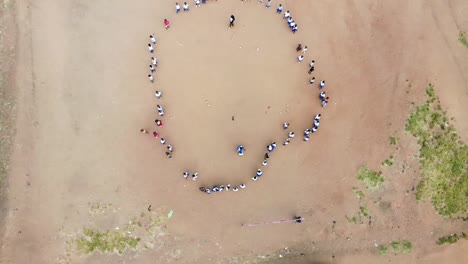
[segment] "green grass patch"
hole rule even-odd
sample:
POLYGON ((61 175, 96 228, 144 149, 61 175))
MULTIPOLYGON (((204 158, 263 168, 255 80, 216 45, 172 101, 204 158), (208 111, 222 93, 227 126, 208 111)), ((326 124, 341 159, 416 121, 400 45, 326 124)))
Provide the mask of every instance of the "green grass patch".
POLYGON ((456 243, 459 239, 463 238, 464 239, 468 239, 468 236, 463 232, 462 231, 461 235, 456 234, 452 234, 447 236, 441 237, 438 239, 436 243, 439 245, 448 244, 452 244, 456 243))
POLYGON ((465 36, 465 32, 461 32, 459 33, 459 37, 458 39, 461 44, 468 48, 468 41, 465 36))
POLYGON ((403 241, 395 241, 390 243, 390 245, 394 253, 410 253, 412 250, 412 244, 411 242, 406 240, 401 240, 403 241))
POLYGON ((385 255, 388 251, 388 247, 384 245, 379 245, 378 247, 378 251, 379 255, 385 255))
POLYGON ((390 140, 390 144, 392 145, 396 145, 398 142, 398 138, 393 136, 389 138, 390 140))
POLYGON ((357 178, 358 179, 364 182, 369 190, 374 191, 380 187, 383 183, 384 182, 384 178, 381 172, 377 172, 371 170, 365 166, 361 166, 358 171, 357 178))
POLYGON ((125 232, 119 231, 106 231, 102 232, 89 228, 84 228, 82 236, 76 240, 76 244, 78 251, 88 254, 98 251, 105 253, 115 253, 122 254, 125 250, 130 249, 135 249, 141 239, 127 236, 125 232))
POLYGON ((406 123, 406 130, 416 137, 420 146, 420 162, 421 180, 417 188, 416 197, 419 200, 424 199, 431 200, 436 210, 445 217, 453 218, 458 217, 466 217, 468 210, 468 172, 468 148, 466 144, 460 140, 454 128, 448 124, 448 119, 440 107, 436 106, 434 103, 436 99, 434 90, 432 85, 429 85, 426 90, 426 95, 429 98, 426 103, 418 106, 410 115, 406 123))

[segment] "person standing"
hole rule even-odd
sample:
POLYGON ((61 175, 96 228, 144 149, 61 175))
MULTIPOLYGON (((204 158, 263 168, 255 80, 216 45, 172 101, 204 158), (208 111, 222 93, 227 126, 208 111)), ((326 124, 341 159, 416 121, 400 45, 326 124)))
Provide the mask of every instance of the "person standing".
POLYGON ((162 95, 162 92, 158 91, 155 91, 155 94, 156 98, 160 99, 162 95))
POLYGON ((195 0, 195 4, 197 8, 198 7, 200 6, 200 0, 195 0))
POLYGON ((156 45, 156 39, 154 35, 155 34, 151 34, 149 37, 152 43, 156 45))
POLYGON ((151 64, 149 66, 151 72, 153 73, 155 70, 154 66, 151 64))
POLYGON ((189 6, 186 1, 185 3, 184 1, 183 8, 184 8, 184 12, 189 11, 189 6))
POLYGON ((230 22, 229 26, 230 28, 234 26, 235 19, 234 15, 231 15, 230 18, 230 22))
POLYGON ((323 79, 320 83, 319 87, 321 88, 319 89, 323 89, 325 86, 325 82, 323 79))
POLYGON ((181 9, 179 4, 178 3, 177 1, 176 4, 176 14, 180 12, 181 9))
POLYGON ((290 17, 290 13, 289 10, 285 12, 284 15, 284 19, 288 19, 290 17))
POLYGON ((152 45, 150 44, 148 44, 148 49, 150 53, 154 53, 154 49, 152 45))
POLYGON ((278 4, 280 5, 277 7, 277 13, 280 14, 282 13, 283 8, 282 4, 278 4))
POLYGON ((170 25, 170 21, 166 19, 164 19, 164 25, 166 30, 169 29, 170 25))
POLYGON ((303 60, 305 58, 303 57, 305 56, 301 55, 300 56, 299 55, 297 59, 300 64, 303 60))
POLYGON ((148 78, 150 82, 154 82, 154 77, 150 74, 149 73, 148 78))
POLYGON ((155 122, 158 127, 162 127, 163 126, 163 122, 161 120, 157 119, 156 118, 155 122))
POLYGON ((157 66, 157 59, 153 57, 151 57, 152 66, 153 64, 156 68, 157 66))
POLYGON ((268 0, 266 4, 266 8, 270 8, 271 6, 271 0, 268 0))

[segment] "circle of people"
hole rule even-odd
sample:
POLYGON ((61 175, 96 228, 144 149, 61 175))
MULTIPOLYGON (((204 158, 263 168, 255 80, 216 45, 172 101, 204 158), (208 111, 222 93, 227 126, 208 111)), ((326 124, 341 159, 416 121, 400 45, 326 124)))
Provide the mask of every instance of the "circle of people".
MULTIPOLYGON (((317 132, 320 124, 321 114, 316 114, 311 127, 304 130, 303 137, 304 142, 309 141, 311 134, 317 132)), ((208 194, 231 190, 231 184, 221 185, 210 187, 200 187, 199 190, 208 194)), ((154 131, 151 133, 155 139, 159 139, 160 143, 166 146, 166 151, 165 153, 167 158, 172 158, 172 154, 174 150, 173 146, 167 143, 165 138, 160 136, 158 132, 154 131)), ((318 86, 320 92, 319 97, 323 108, 329 103, 329 98, 323 90, 325 87, 325 80, 321 80, 318 86)), ((266 152, 264 155, 262 165, 263 167, 267 166, 271 153, 276 149, 277 145, 274 140, 272 143, 266 146, 266 152)), ((152 56, 149 66, 150 72, 147 77, 152 84, 155 80, 153 74, 155 73, 158 62, 156 58, 152 56)), ((283 16, 293 33, 297 33, 297 25, 293 19, 289 11, 286 11, 283 16)), ((308 47, 299 43, 295 51, 301 54, 296 59, 300 63, 304 60, 308 47)), ((155 123, 158 128, 163 126, 164 109, 160 104, 157 104, 157 111, 160 119, 155 119, 155 123)), ((154 33, 149 36, 150 42, 148 45, 148 49, 151 55, 154 54, 154 47, 157 43, 154 33)), ((199 176, 198 172, 190 173, 188 170, 182 173, 185 180, 190 179, 196 181, 199 176)), ((295 136, 295 132, 289 131, 286 138, 283 143, 284 146, 288 145, 295 136)), ((263 175, 263 171, 260 167, 251 179, 255 181, 259 180, 263 175)), ((238 145, 236 151, 239 156, 243 156, 247 148, 242 145, 238 145)), ((232 186, 232 191, 237 192, 241 189, 246 189, 246 183, 242 183, 237 186, 232 186)), ((315 70, 315 60, 312 60, 309 65, 308 75, 311 75, 315 70)), ((235 18, 233 14, 229 18, 229 27, 234 27, 235 18)), ((155 90, 155 97, 160 100, 163 95, 161 91, 155 90)), ((282 4, 279 4, 276 11, 278 14, 282 14, 283 8, 282 4)), ((164 19, 164 28, 169 29, 170 23, 168 19, 164 19)), ((190 8, 186 1, 183 5, 184 12, 188 12, 190 8)), ((282 124, 283 130, 287 130, 290 127, 287 121, 282 124)), ((311 86, 315 84, 315 77, 311 77, 308 82, 311 86)), ((180 5, 176 2, 176 15, 181 11, 180 5)), ((271 0, 268 0, 265 6, 271 8, 271 0)), ((200 7, 200 0, 195 0, 195 6, 200 7)), ((139 131, 147 135, 150 132, 145 129, 139 131)), ((207 0, 202 0, 201 3, 206 4, 207 0)), ((259 3, 263 3, 263 0, 258 0, 259 3)))

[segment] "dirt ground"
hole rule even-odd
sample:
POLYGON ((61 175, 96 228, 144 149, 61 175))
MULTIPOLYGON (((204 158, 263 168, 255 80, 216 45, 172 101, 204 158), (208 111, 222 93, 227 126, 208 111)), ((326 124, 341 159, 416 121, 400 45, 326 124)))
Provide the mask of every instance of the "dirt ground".
POLYGON ((418 182, 417 146, 414 138, 404 132, 405 119, 415 103, 423 101, 424 87, 431 82, 463 140, 468 143, 468 49, 458 42, 459 31, 468 31, 468 2, 463 0, 325 1, 274 1, 270 10, 254 1, 210 1, 197 9, 191 1, 191 11, 176 15, 173 1, 147 1, 36 0, 14 1, 1 0, 3 11, 15 12, 17 27, 9 32, 16 35, 16 60, 13 84, 16 90, 16 133, 7 188, 0 252, 0 263, 281 263, 463 263, 467 257, 468 241, 464 240, 452 246, 437 246, 435 242, 439 237, 468 230, 466 222, 443 220, 428 202, 416 202, 413 188, 418 182), (149 207, 173 210, 174 216, 167 222, 167 231, 154 249, 125 252, 122 256, 104 254, 80 255, 68 252, 67 242, 87 226, 105 230, 120 227, 149 207), (381 191, 369 192, 356 178, 357 168, 363 164, 384 172, 385 182, 381 191), (138 132, 143 127, 153 132, 157 103, 165 107, 164 126, 157 131, 175 148, 172 160, 165 157, 165 148, 151 136, 138 132), (372 223, 350 223, 346 218, 360 209, 352 187, 364 190, 372 223), (396 240, 410 240, 413 245, 413 253, 378 255, 375 246, 396 240), (202 185, 247 183, 245 191, 205 195, 196 189, 202 185), (159 61, 154 84, 146 79, 150 57, 146 46, 151 32, 159 39, 154 52, 159 61), (254 183, 250 179, 261 164, 266 145, 275 140, 278 144, 260 181, 254 183), (246 229, 241 224, 291 218, 296 215, 306 218, 302 224, 270 225, 246 229), (326 80, 330 104, 321 109, 317 85, 308 86, 309 76, 326 80), (292 34, 282 17, 274 12, 278 3, 282 3, 298 23, 299 33, 292 34), (310 126, 315 113, 322 113, 321 126, 308 143, 301 140, 302 131, 310 126), (297 135, 287 147, 281 145, 287 134, 280 126, 286 120, 297 135), (309 46, 303 63, 298 63, 295 48, 299 42, 309 46), (92 204, 112 204, 97 216, 89 212, 92 204), (187 170, 201 174, 196 182, 184 180, 181 173, 187 170), (388 169, 379 166, 389 155, 394 155, 396 165, 388 169), (235 147, 241 143, 248 149, 243 157, 236 156, 235 147), (316 70, 311 76, 306 73, 311 59, 316 60, 316 70), (235 28, 228 29, 228 18, 233 13, 237 18, 235 28), (165 17, 171 21, 171 28, 165 31, 162 22, 165 17), (389 144, 391 135, 400 138, 396 147, 389 144), (164 91, 160 100, 154 97, 154 90, 164 91))

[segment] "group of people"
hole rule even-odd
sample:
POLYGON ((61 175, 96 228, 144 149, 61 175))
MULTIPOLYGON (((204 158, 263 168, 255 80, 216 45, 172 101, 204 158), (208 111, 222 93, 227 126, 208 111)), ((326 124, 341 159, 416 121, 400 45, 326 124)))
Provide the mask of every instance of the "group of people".
MULTIPOLYGON (((158 61, 154 56, 154 48, 157 44, 156 38, 154 34, 149 35, 150 41, 148 45, 148 49, 151 55, 152 55, 151 60, 149 67, 150 73, 148 74, 148 78, 151 83, 154 83, 155 79, 153 75, 155 72, 158 65, 158 61)), ((172 145, 168 144, 167 143, 165 138, 160 136, 157 131, 153 131, 152 134, 155 139, 159 139, 160 143, 166 147, 166 151, 165 153, 167 158, 171 158, 174 150, 172 145)), ((155 123, 158 128, 163 127, 163 123, 162 119, 165 115, 164 108, 159 104, 157 104, 156 109, 158 113, 160 119, 155 119, 155 123)), ((162 91, 155 91, 155 97, 160 100, 162 96, 162 91)), ((144 134, 149 134, 149 131, 145 129, 140 129, 140 132, 144 134)))
MULTIPOLYGON (((202 186, 198 189, 207 194, 209 194, 226 191, 230 191, 237 192, 242 189, 246 189, 246 184, 242 183, 231 187, 231 184, 227 184, 215 185, 211 187, 202 186)), ((316 114, 311 127, 304 130, 304 136, 303 141, 309 141, 311 133, 316 133, 320 124, 321 114, 316 114)), ((262 164, 263 167, 267 166, 271 154, 276 148, 278 144, 274 141, 267 145, 262 164)), ((319 88, 320 92, 319 96, 322 107, 327 105, 329 98, 323 90, 325 86, 325 82, 323 79, 319 84, 319 88)), ((173 149, 172 145, 166 143, 166 139, 162 137, 155 131, 153 133, 154 138, 159 138, 162 145, 167 145, 166 157, 172 158, 173 149)), ((290 12, 286 11, 283 18, 286 20, 293 33, 297 32, 297 25, 291 16, 290 12)), ((152 74, 156 72, 157 62, 156 57, 151 57, 150 72, 147 76, 151 83, 155 80, 152 74)), ((163 127, 162 117, 164 116, 164 108, 158 103, 157 110, 160 119, 156 119, 155 123, 157 127, 163 127)), ((309 47, 299 44, 295 51, 302 53, 297 58, 300 63, 304 60, 304 56, 309 47)), ((191 173, 186 170, 183 174, 184 179, 192 179, 194 182, 198 177, 198 172, 191 173)), ((263 175, 263 170, 259 167, 250 179, 257 182, 263 175)), ((153 54, 156 43, 156 39, 154 35, 150 35, 151 43, 148 44, 149 53, 153 54)), ((284 146, 288 145, 295 136, 293 131, 287 132, 287 138, 283 143, 284 146)), ((243 156, 247 149, 242 145, 238 145, 236 151, 239 156, 243 156)), ((311 74, 315 71, 315 62, 313 59, 310 64, 308 73, 311 74)), ((190 9, 188 2, 184 2, 182 7, 184 12, 188 12, 190 9)), ((232 14, 229 20, 229 27, 234 26, 235 18, 232 14)), ((277 6, 277 13, 282 15, 283 9, 282 3, 277 6)), ((162 96, 162 91, 155 91, 156 98, 160 99, 162 96)), ((181 12, 181 6, 176 2, 176 13, 181 12)), ((165 29, 169 28, 169 21, 165 18, 164 23, 165 29)), ((315 83, 315 76, 308 81, 311 86, 315 83)), ((289 123, 285 122, 282 129, 287 130, 289 127, 289 123)), ((271 0, 268 0, 265 6, 271 8, 271 0)), ((195 0, 195 6, 200 6, 200 0, 195 0)), ((145 129, 141 129, 141 133, 150 133, 145 129)), ((207 0, 202 0, 201 3, 205 4, 207 0)), ((258 0, 258 2, 263 3, 263 0, 258 0)))

